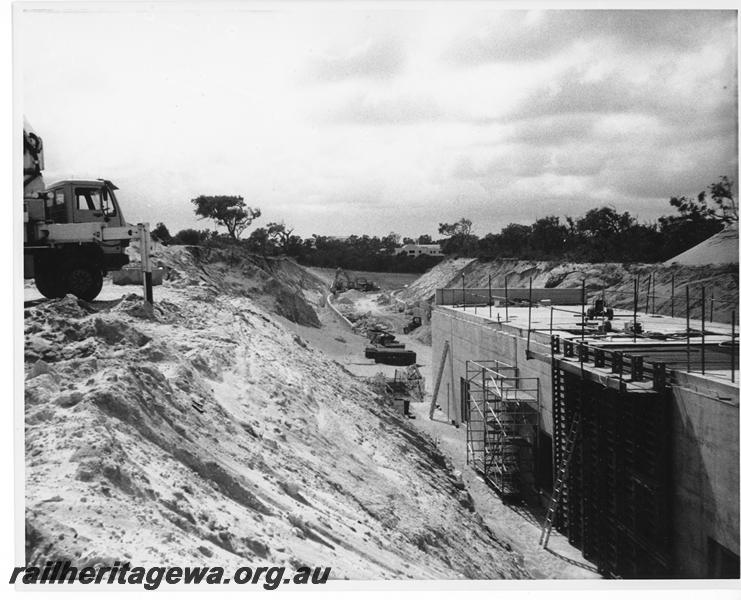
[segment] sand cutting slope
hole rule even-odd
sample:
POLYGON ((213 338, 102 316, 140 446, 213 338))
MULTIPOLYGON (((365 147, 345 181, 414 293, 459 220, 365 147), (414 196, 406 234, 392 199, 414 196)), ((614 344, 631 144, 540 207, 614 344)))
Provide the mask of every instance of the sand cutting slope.
POLYGON ((27 561, 68 559, 78 566, 128 561, 141 566, 202 564, 229 567, 252 564, 333 566, 332 578, 515 578, 527 576, 508 547, 497 539, 470 508, 470 496, 456 488, 453 475, 433 443, 379 401, 361 381, 272 318, 266 302, 270 289, 260 277, 250 279, 257 291, 231 280, 235 269, 245 266, 220 259, 215 267, 193 261, 178 250, 159 258, 173 267, 173 280, 156 289, 155 310, 147 310, 138 296, 88 304, 69 297, 33 306, 25 310, 27 561), (234 288, 215 289, 212 278, 216 272, 234 288))
POLYGON ((660 264, 580 263, 537 261, 466 259, 465 264, 456 259, 445 261, 432 269, 407 289, 405 299, 410 302, 427 300, 435 293, 430 284, 444 282, 437 287, 462 287, 464 274, 466 288, 477 287, 486 288, 491 277, 492 287, 504 287, 506 277, 510 289, 527 289, 531 278, 533 287, 550 288, 580 288, 585 279, 588 301, 605 293, 608 304, 617 308, 632 309, 634 282, 637 277, 639 284, 639 310, 670 315, 672 302, 671 298, 672 280, 674 281, 674 306, 677 314, 684 314, 685 300, 685 286, 689 285, 691 292, 690 306, 693 316, 699 316, 701 300, 700 287, 705 286, 708 314, 711 297, 713 301, 713 316, 716 320, 729 322, 733 311, 738 308, 738 266, 731 264, 697 266, 678 264, 667 266, 660 264), (649 277, 651 281, 651 289, 649 294, 649 277))

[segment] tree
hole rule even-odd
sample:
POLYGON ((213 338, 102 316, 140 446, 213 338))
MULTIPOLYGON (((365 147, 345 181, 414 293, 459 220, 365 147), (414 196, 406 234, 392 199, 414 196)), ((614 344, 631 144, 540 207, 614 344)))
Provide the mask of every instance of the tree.
POLYGON ((289 241, 292 236, 293 228, 288 229, 284 223, 270 222, 267 226, 267 234, 270 239, 286 253, 289 241))
POLYGON ((542 255, 552 256, 559 256, 563 253, 569 234, 569 229, 560 223, 559 217, 555 216, 546 216, 535 221, 531 228, 530 245, 542 255))
POLYGON ((190 228, 179 231, 171 240, 171 243, 175 245, 197 245, 199 244, 210 236, 210 232, 208 230, 200 231, 190 228))
POLYGON ((459 235, 467 236, 471 234, 472 228, 472 221, 463 217, 458 221, 454 223, 440 223, 438 231, 441 235, 448 237, 459 235))
POLYGON ((719 182, 710 185, 709 188, 711 194, 711 198, 716 202, 723 213, 721 219, 726 223, 738 221, 738 212, 737 207, 733 193, 733 188, 734 182, 725 176, 721 176, 719 182))
POLYGON ((528 248, 532 233, 532 227, 514 223, 510 223, 501 230, 499 242, 504 253, 508 256, 520 257, 519 255, 527 248, 528 248))
POLYGON ((670 204, 678 210, 678 215, 663 216, 659 218, 659 229, 663 241, 662 260, 667 260, 703 241, 721 230, 725 224, 738 220, 737 208, 733 194, 733 181, 724 176, 716 183, 712 184, 707 188, 710 192, 710 196, 715 206, 709 205, 706 190, 701 191, 695 199, 684 196, 670 198, 670 204))
POLYGON ((244 200, 241 196, 201 196, 190 200, 196 206, 195 212, 199 217, 213 219, 217 224, 226 228, 230 237, 236 240, 253 221, 261 215, 260 209, 246 206, 244 200))
POLYGON ((275 245, 266 228, 256 228, 246 240, 246 245, 249 250, 259 253, 264 256, 264 257, 274 253, 275 245))
POLYGON ((423 245, 432 244, 434 243, 431 236, 427 234, 424 234, 419 236, 417 240, 417 244, 423 245))
POLYGON ((578 232, 588 237, 599 238, 613 238, 625 232, 634 224, 635 219, 627 212, 620 214, 612 207, 601 207, 603 208, 589 210, 584 216, 576 221, 576 228, 578 232))
POLYGON ((399 247, 401 240, 401 235, 392 231, 386 237, 382 238, 381 243, 384 249, 389 252, 393 253, 396 248, 399 247))
POLYGON ((172 237, 168 229, 164 223, 158 222, 155 227, 151 232, 151 236, 153 240, 158 241, 166 245, 170 243, 172 239, 172 237))
POLYGON ((468 256, 475 252, 478 242, 478 238, 471 233, 472 229, 472 221, 463 217, 454 223, 439 223, 438 232, 442 235, 449 238, 441 243, 441 250, 445 255, 456 254, 464 256, 468 256))

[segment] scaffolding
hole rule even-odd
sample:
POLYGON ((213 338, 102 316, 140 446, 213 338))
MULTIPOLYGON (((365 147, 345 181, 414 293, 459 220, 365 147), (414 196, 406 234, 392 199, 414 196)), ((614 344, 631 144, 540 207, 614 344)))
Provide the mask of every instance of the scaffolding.
POLYGON ((535 481, 535 459, 537 455, 539 404, 539 381, 537 377, 520 378, 517 374, 517 368, 498 361, 466 361, 465 402, 467 430, 467 464, 471 465, 504 497, 521 497, 529 490, 533 489, 535 481))

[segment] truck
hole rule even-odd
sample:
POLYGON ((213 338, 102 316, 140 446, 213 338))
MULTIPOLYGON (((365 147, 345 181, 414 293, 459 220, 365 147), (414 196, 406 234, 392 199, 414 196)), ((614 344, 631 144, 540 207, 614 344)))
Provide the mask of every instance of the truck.
POLYGON ((93 301, 101 291, 104 275, 108 272, 118 270, 130 262, 126 250, 131 240, 141 239, 142 231, 149 231, 146 227, 131 225, 126 222, 115 193, 118 188, 107 179, 63 180, 46 187, 43 180, 43 143, 26 122, 24 129, 24 279, 33 279, 39 292, 46 298, 58 298, 70 293, 86 301, 93 301))

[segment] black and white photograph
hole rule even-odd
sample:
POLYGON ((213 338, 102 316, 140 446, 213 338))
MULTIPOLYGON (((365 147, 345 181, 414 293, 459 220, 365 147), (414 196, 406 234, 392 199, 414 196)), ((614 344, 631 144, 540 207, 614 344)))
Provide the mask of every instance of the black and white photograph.
POLYGON ((638 583, 739 589, 739 464, 738 9, 733 5, 567 5, 519 2, 388 2, 16 2, 12 4, 13 184, 13 304, 15 387, 6 433, 14 447, 15 557, 2 567, 14 590, 310 592, 357 589, 496 590, 513 579, 525 589, 553 590, 578 584, 594 590, 638 583))

